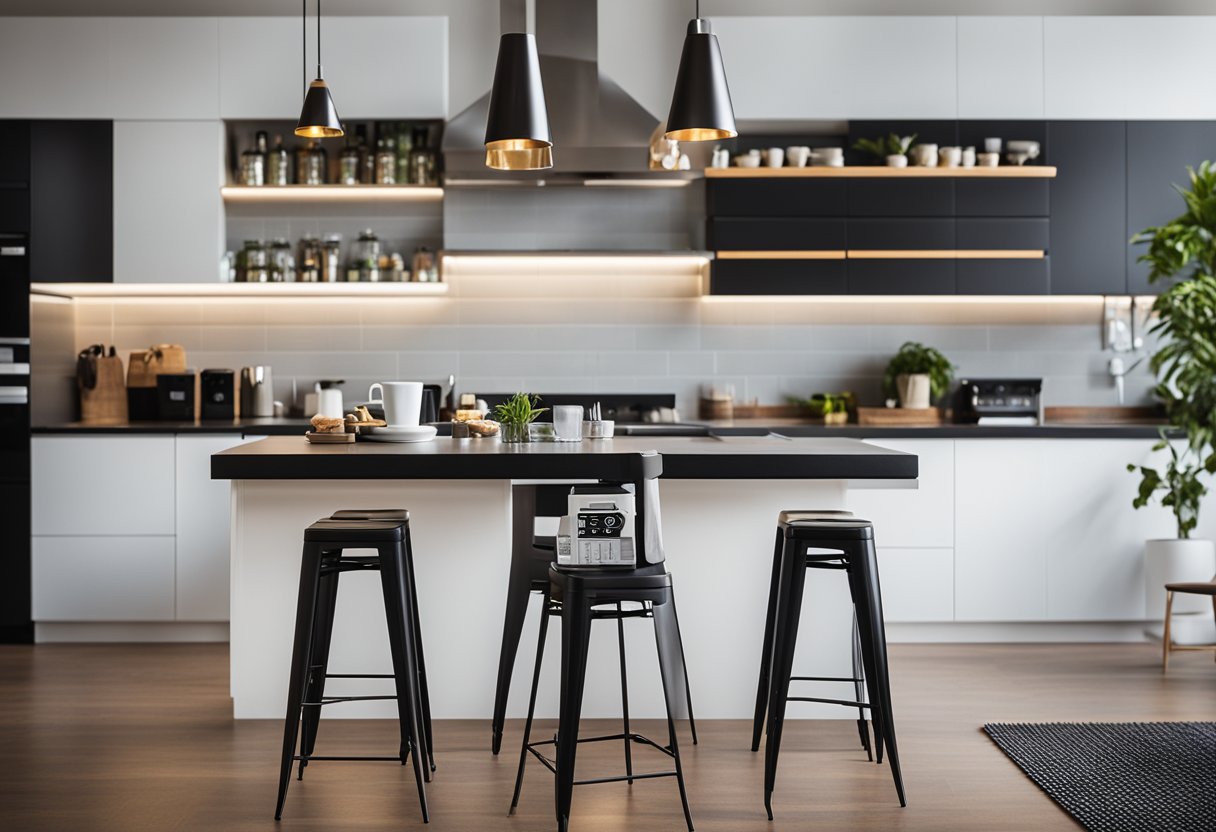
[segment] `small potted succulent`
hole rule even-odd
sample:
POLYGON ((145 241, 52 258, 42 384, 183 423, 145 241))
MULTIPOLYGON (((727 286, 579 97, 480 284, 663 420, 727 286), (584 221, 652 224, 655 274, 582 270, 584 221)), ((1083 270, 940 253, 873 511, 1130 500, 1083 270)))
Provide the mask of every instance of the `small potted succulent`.
POLYGON ((853 146, 855 150, 873 155, 878 159, 885 160, 886 165, 892 167, 906 167, 908 163, 907 154, 916 139, 916 134, 902 137, 892 132, 885 137, 874 139, 860 138, 853 146))
POLYGON ((496 417, 501 426, 500 432, 502 441, 510 443, 526 443, 530 441, 529 425, 549 409, 537 407, 541 398, 536 394, 517 393, 505 402, 496 405, 495 410, 496 417))
POLYGON ((934 348, 915 342, 905 342, 888 364, 883 377, 884 395, 889 399, 898 399, 900 407, 911 409, 927 409, 947 392, 953 380, 954 367, 944 355, 934 348))

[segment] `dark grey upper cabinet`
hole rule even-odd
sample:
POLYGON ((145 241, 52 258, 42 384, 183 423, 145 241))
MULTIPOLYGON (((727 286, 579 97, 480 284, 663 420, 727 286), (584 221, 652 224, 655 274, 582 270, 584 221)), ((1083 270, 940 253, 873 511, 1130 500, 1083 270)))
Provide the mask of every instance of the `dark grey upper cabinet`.
MULTIPOLYGON (((1186 185, 1188 181, 1187 166, 1198 166, 1203 160, 1216 160, 1216 122, 1208 121, 1187 122, 1128 122, 1127 127, 1127 200, 1125 240, 1147 227, 1162 224, 1183 213, 1184 204, 1172 185, 1186 185)), ((1126 246, 1127 292, 1134 294, 1160 293, 1162 286, 1149 286, 1147 266, 1135 261, 1145 250, 1144 245, 1126 246)))
POLYGON ((1052 161, 1057 167, 1057 177, 1051 181, 1050 215, 1051 293, 1056 294, 1120 294, 1126 292, 1127 278, 1126 123, 1091 121, 1053 121, 1048 124, 1052 161))
POLYGON ((108 121, 34 121, 30 128, 30 276, 33 281, 70 282, 110 282, 113 278, 113 124, 108 121))
POLYGON ((29 181, 29 135, 30 125, 28 121, 0 121, 0 186, 27 185, 29 181))
POLYGON ((777 216, 810 217, 840 217, 846 213, 846 182, 842 179, 806 180, 789 180, 758 178, 734 180, 730 179, 710 180, 708 184, 708 215, 754 217, 777 216))

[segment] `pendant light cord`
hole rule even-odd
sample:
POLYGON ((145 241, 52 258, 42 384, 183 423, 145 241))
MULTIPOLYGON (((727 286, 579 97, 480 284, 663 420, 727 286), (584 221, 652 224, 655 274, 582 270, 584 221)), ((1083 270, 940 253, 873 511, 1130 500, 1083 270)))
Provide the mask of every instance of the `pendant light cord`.
POLYGON ((699 4, 699 0, 696 0, 695 9, 695 14, 698 19, 700 18, 699 4))
POLYGON ((307 75, 306 50, 306 6, 307 0, 302 0, 302 73, 303 93, 306 98, 307 94, 308 86, 307 75))
POLYGON ((318 53, 317 57, 318 65, 318 78, 320 78, 322 70, 321 53, 321 0, 317 0, 317 47, 318 53))

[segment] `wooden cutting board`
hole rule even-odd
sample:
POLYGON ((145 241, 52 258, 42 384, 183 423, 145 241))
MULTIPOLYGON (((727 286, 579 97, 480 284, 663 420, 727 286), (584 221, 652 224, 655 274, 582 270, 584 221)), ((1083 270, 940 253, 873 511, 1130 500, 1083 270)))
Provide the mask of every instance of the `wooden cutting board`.
POLYGON ((942 424, 942 413, 941 409, 934 407, 923 409, 858 407, 858 424, 865 426, 933 426, 942 424))

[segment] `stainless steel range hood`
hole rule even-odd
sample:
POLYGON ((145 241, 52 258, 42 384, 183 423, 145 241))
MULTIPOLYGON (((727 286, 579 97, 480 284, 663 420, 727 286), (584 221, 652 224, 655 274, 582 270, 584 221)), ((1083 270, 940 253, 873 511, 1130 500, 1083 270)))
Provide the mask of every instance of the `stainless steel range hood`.
MULTIPOLYGON (((443 147, 447 184, 522 184, 542 180, 555 185, 565 180, 580 184, 587 179, 609 179, 648 172, 648 142, 659 121, 618 85, 599 71, 597 56, 597 0, 534 0, 535 30, 553 146, 554 167, 545 171, 509 172, 490 170, 485 165, 484 137, 489 104, 489 92, 452 119, 445 128, 443 147)), ((525 31, 527 13, 525 0, 501 0, 502 31, 525 31)))

